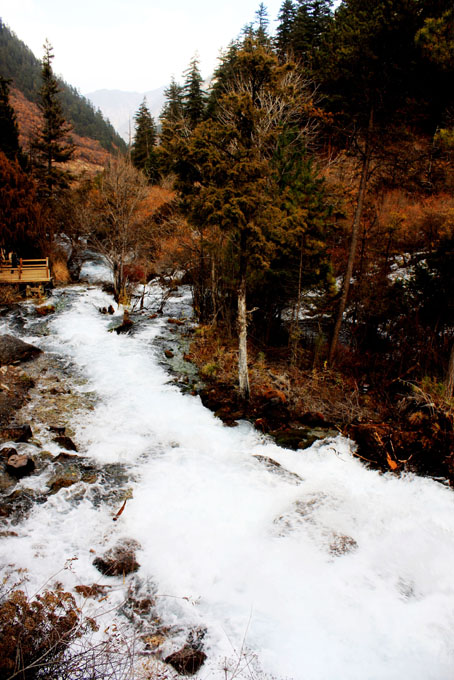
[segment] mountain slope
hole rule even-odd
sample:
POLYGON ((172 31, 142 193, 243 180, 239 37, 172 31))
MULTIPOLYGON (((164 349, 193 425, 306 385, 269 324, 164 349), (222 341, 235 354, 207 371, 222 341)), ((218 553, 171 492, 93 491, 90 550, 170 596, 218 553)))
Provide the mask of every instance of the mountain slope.
MULTIPOLYGON (((14 88, 22 93, 23 97, 30 102, 36 105, 39 99, 39 90, 41 86, 41 62, 36 58, 28 47, 4 24, 0 17, 0 76, 11 79, 14 88)), ((124 141, 115 130, 109 121, 105 120, 101 111, 95 109, 93 105, 74 88, 58 78, 60 89, 60 99, 65 117, 73 125, 74 133, 80 137, 87 137, 97 141, 108 152, 126 149, 124 141)))
POLYGON ((102 111, 103 115, 110 120, 119 134, 128 142, 130 137, 134 136, 134 116, 145 96, 151 114, 156 119, 158 118, 165 100, 164 92, 167 86, 163 86, 159 88, 144 93, 102 89, 87 94, 86 97, 92 102, 94 106, 102 111))

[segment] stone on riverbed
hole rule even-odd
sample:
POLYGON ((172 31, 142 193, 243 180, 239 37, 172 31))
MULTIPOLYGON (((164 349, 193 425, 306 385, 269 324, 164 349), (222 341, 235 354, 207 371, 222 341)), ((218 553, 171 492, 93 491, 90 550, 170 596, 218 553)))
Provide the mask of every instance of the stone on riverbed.
POLYGON ((7 334, 5 335, 0 335, 0 365, 6 365, 26 361, 37 356, 41 351, 40 349, 13 336, 7 334))
POLYGON ((69 437, 65 435, 59 435, 55 437, 54 436, 54 440, 58 445, 67 450, 76 452, 78 451, 77 447, 70 437, 69 437))
POLYGON ((35 469, 35 463, 32 458, 25 454, 21 455, 17 453, 13 448, 14 453, 12 453, 8 458, 6 462, 6 470, 9 475, 16 479, 20 479, 32 473, 35 469))
POLYGON ((186 646, 181 649, 171 654, 164 659, 165 663, 170 664, 180 675, 194 675, 201 668, 207 657, 203 651, 197 650, 189 646, 186 646))
POLYGON ((33 436, 32 431, 29 425, 19 425, 11 424, 7 426, 0 428, 0 441, 28 442, 33 436))
POLYGON ((122 576, 137 571, 140 566, 136 559, 135 552, 141 546, 138 542, 131 539, 125 539, 109 550, 101 557, 96 557, 92 564, 102 573, 107 576, 122 576))

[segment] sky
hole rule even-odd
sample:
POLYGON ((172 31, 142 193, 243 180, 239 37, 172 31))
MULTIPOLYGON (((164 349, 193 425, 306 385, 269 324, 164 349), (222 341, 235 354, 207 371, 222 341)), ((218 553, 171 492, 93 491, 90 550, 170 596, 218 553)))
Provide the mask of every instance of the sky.
MULTIPOLYGON (((48 40, 53 47, 55 57, 53 63, 54 72, 85 95, 100 89, 114 89, 145 92, 168 84, 173 75, 178 82, 194 55, 198 53, 202 75, 205 79, 212 73, 221 49, 226 47, 240 32, 243 27, 254 20, 260 0, 229 0, 221 3, 211 0, 77 0, 0 0, 0 18, 30 48, 37 58, 42 58, 44 40, 48 40)), ((272 33, 283 0, 269 0, 263 4, 267 7, 272 33)))

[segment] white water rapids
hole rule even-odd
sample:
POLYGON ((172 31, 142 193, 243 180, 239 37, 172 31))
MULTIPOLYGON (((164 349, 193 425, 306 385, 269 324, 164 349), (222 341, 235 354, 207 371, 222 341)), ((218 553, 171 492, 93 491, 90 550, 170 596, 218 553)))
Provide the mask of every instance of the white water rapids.
POLYGON ((117 523, 111 521, 119 504, 95 503, 93 494, 84 491, 82 482, 51 496, 14 529, 18 535, 0 539, 0 563, 29 569, 28 592, 33 593, 55 575, 69 589, 77 584, 116 583, 111 599, 121 599, 130 580, 139 578, 144 590, 153 583, 161 622, 184 629, 207 628, 203 647, 209 658, 196 677, 211 679, 269 677, 309 680, 452 680, 454 673, 454 496, 451 490, 432 480, 409 476, 384 475, 367 469, 351 455, 350 443, 341 437, 313 445, 308 451, 296 452, 280 448, 244 423, 236 428, 227 428, 201 405, 199 398, 181 394, 159 363, 163 351, 153 343, 166 323, 165 317, 147 321, 131 336, 106 332, 112 317, 100 315, 97 309, 112 302, 98 287, 73 287, 66 303, 49 322, 49 336, 34 336, 30 326, 26 339, 68 363, 74 376, 72 389, 93 396, 94 410, 74 412, 71 424, 80 453, 101 464, 126 464, 132 496, 117 523), (94 554, 101 554, 123 536, 138 540, 139 574, 120 579, 101 576, 92 564, 94 554), (255 456, 270 457, 293 475, 273 471, 255 456), (242 651, 247 662, 255 656, 261 673, 246 665, 233 670, 242 651), (59 570, 74 556, 71 569, 59 570), (353 548, 346 551, 333 549, 337 544, 353 548), (225 658, 230 659, 230 671, 224 671, 225 658))

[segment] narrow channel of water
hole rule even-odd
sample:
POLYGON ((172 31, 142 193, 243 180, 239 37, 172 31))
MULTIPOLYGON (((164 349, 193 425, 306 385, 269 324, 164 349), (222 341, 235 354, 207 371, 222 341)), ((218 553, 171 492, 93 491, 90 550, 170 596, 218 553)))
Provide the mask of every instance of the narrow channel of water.
MULTIPOLYGON (((242 652, 266 674, 301 680, 452 680, 454 669, 454 499, 452 491, 432 480, 408 476, 383 475, 367 469, 351 455, 349 442, 341 437, 314 445, 309 451, 295 452, 279 448, 245 423, 236 428, 226 428, 193 396, 181 394, 162 365, 163 344, 157 341, 166 327, 166 317, 144 320, 131 336, 107 332, 113 319, 97 311, 112 301, 97 286, 78 286, 56 293, 57 313, 47 324, 46 336, 35 332, 32 324, 27 329, 29 340, 39 345, 71 373, 71 390, 91 399, 91 409, 77 409, 71 416, 71 427, 80 452, 102 466, 119 469, 117 494, 110 501, 102 482, 89 486, 81 482, 50 497, 13 530, 19 535, 0 539, 0 564, 29 569, 28 592, 33 593, 58 572, 58 579, 69 589, 78 584, 115 583, 109 602, 95 607, 108 609, 120 603, 130 582, 140 583, 141 592, 153 591, 162 623, 177 632, 168 642, 168 652, 175 650, 190 629, 207 629, 203 644, 209 659, 199 673, 200 678, 225 679, 224 658, 235 660, 242 652), (141 566, 137 576, 113 579, 101 576, 93 565, 93 558, 124 537, 135 539, 141 546, 136 555, 141 566), (111 519, 129 493, 124 512, 115 523, 111 519), (266 465, 265 457, 277 462, 281 467, 266 465), (72 557, 71 568, 63 568, 72 557)), ((168 310, 171 316, 187 313, 189 301, 185 296, 173 299, 168 310)), ((247 666, 234 677, 253 678, 247 666)))

